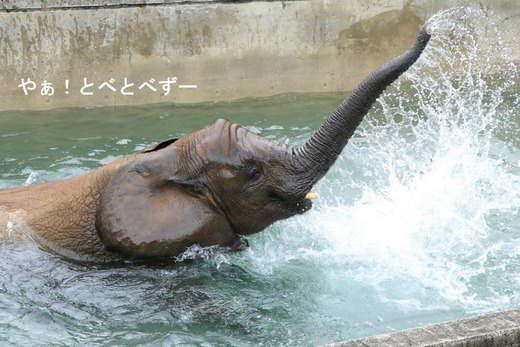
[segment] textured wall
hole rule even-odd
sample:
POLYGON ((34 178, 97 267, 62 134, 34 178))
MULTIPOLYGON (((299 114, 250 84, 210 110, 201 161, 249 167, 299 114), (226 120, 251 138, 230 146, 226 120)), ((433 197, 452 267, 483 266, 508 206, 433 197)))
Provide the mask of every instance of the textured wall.
POLYGON ((439 9, 464 4, 494 9, 505 14, 509 26, 520 28, 518 17, 520 7, 514 0, 484 1, 372 0, 274 1, 258 2, 147 0, 68 0, 5 0, 0 3, 0 110, 17 109, 40 109, 67 106, 92 106, 138 104, 157 102, 193 102, 213 100, 227 100, 250 96, 263 96, 287 92, 320 92, 352 89, 371 71, 409 47, 414 41, 420 25, 439 9), (197 88, 179 88, 179 85, 197 86, 197 88), (23 80, 27 94, 21 85, 23 80))

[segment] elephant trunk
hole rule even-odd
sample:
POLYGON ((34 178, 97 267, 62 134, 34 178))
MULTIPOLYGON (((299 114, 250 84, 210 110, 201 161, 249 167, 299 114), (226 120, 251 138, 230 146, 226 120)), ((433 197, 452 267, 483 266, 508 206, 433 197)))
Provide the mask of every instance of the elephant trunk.
POLYGON ((382 66, 365 79, 342 103, 302 147, 294 149, 293 164, 298 174, 298 181, 301 183, 298 194, 304 194, 309 191, 316 182, 323 177, 334 163, 353 134, 355 130, 376 100, 384 90, 413 64, 419 57, 430 39, 430 35, 424 26, 420 32, 416 42, 412 48, 396 58, 382 66))

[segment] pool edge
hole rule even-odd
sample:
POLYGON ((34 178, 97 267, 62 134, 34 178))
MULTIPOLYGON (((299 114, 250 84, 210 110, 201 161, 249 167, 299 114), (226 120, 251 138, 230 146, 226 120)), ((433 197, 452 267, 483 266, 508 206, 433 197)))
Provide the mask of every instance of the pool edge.
POLYGON ((468 318, 450 321, 374 336, 344 341, 325 345, 324 347, 378 346, 466 346, 470 347, 475 346, 520 346, 520 309, 516 309, 489 314, 476 316, 468 318))

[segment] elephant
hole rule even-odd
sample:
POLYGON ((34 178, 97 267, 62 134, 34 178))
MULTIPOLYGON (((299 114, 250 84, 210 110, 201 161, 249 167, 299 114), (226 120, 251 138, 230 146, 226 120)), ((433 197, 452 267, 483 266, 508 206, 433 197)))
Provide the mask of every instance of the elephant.
POLYGON ((427 28, 423 26, 415 43, 410 49, 373 72, 345 99, 303 146, 296 148, 259 136, 234 123, 221 119, 179 138, 168 139, 134 154, 119 159, 83 175, 59 181, 42 183, 0 191, 0 207, 22 218, 42 247, 72 259, 117 259, 122 260, 149 259, 173 259, 195 244, 203 247, 217 245, 239 250, 248 246, 244 236, 261 231, 273 223, 308 211, 312 206, 311 198, 316 196, 310 191, 335 162, 355 130, 381 93, 420 57, 431 36, 427 28))

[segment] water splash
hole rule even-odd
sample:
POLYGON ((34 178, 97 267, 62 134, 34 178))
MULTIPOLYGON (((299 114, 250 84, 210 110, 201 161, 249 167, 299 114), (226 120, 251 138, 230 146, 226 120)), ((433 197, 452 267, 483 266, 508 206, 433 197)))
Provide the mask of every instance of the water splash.
POLYGON ((306 256, 329 267, 328 274, 332 281, 357 281, 375 289, 382 303, 391 303, 402 309, 460 309, 469 313, 479 313, 514 307, 520 305, 520 296, 513 291, 520 283, 520 236, 517 232, 520 208, 519 147, 512 139, 518 138, 518 68, 510 56, 511 50, 503 41, 496 25, 500 18, 477 9, 457 8, 439 13, 428 22, 433 37, 425 53, 406 75, 407 80, 396 83, 379 101, 380 114, 367 118, 361 130, 364 139, 354 139, 337 165, 320 186, 331 191, 320 192, 328 199, 318 210, 296 221, 295 229, 304 230, 316 240, 325 240, 328 246, 314 247, 304 246, 306 256), (343 181, 351 180, 351 184, 339 184, 343 181))

